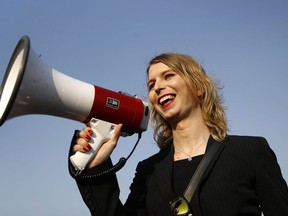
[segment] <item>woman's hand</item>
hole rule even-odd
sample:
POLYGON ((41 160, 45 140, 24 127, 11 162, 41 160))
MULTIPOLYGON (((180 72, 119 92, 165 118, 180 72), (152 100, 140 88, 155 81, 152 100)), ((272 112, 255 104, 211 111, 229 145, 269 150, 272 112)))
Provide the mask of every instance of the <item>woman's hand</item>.
MULTIPOLYGON (((91 168, 103 162, 108 159, 113 151, 117 145, 119 137, 120 137, 122 124, 118 124, 120 125, 117 125, 113 134, 110 140, 106 142, 100 147, 98 151, 94 157, 87 166, 86 168, 91 168)), ((92 129, 89 127, 87 127, 80 131, 78 137, 74 146, 73 147, 73 151, 75 152, 79 151, 84 153, 92 149, 89 143, 89 142, 93 133, 92 129)))

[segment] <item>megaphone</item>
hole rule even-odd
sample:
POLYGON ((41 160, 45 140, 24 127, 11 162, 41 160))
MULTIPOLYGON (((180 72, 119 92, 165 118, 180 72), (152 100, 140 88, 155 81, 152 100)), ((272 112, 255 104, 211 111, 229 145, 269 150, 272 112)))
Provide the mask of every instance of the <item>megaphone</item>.
MULTIPOLYGON (((116 92, 94 85, 81 81, 66 75, 47 65, 40 57, 30 46, 30 41, 29 37, 25 35, 20 39, 15 48, 11 57, 5 73, 3 79, 0 90, 0 127, 7 120, 20 116, 32 114, 41 114, 61 117, 81 122, 88 124, 93 119, 92 126, 99 125, 97 137, 102 137, 98 144, 111 136, 113 129, 113 125, 123 123, 122 130, 123 134, 130 135, 143 132, 147 129, 149 118, 149 111, 147 103, 137 98, 122 93, 116 92), (101 128, 106 131, 101 132, 101 128)), ((79 169, 83 169, 88 161, 86 161, 80 168, 76 165, 79 169)))

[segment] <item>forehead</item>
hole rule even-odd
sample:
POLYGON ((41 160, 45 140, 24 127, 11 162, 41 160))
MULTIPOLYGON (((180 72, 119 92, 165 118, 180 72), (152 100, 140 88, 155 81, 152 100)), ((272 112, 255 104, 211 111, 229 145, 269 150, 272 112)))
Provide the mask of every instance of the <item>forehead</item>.
POLYGON ((158 63, 151 65, 148 72, 148 80, 151 79, 152 79, 166 72, 171 70, 172 69, 168 67, 168 66, 163 63, 158 63))

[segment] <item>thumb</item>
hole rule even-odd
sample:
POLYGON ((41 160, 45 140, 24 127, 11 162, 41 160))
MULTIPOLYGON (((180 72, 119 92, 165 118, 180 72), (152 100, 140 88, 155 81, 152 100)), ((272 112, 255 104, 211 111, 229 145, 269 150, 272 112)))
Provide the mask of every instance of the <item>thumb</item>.
POLYGON ((118 124, 117 126, 116 124, 116 127, 111 137, 110 142, 117 144, 118 141, 121 134, 121 130, 123 125, 122 124, 118 124))

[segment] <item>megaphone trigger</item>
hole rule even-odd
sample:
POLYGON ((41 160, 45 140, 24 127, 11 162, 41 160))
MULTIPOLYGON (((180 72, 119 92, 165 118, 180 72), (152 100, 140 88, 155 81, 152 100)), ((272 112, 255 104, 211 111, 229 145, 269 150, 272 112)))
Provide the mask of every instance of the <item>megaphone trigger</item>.
POLYGON ((89 124, 89 125, 93 131, 90 142, 89 143, 92 148, 92 149, 84 153, 82 152, 76 152, 75 154, 70 157, 70 160, 75 169, 78 173, 78 174, 82 172, 90 161, 97 153, 102 144, 108 141, 111 137, 115 129, 115 124, 101 120, 93 118, 92 118, 89 124))

